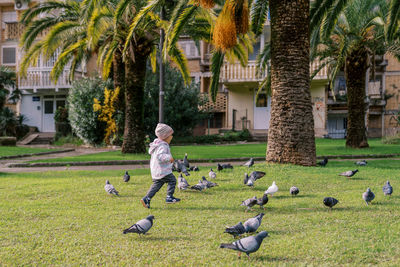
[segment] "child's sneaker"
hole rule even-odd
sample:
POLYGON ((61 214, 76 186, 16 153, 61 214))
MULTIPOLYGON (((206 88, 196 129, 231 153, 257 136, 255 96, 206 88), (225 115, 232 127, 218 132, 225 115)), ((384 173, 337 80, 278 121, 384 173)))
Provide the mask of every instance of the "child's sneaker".
POLYGON ((167 204, 171 204, 179 202, 181 200, 178 198, 176 198, 172 196, 167 196, 166 201, 167 204))
POLYGON ((151 198, 145 197, 140 200, 140 201, 144 207, 150 209, 150 199, 151 198))

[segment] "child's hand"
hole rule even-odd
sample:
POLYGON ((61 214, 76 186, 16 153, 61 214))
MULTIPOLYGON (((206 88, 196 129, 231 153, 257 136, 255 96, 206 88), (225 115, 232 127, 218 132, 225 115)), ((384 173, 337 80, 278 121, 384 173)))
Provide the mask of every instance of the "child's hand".
POLYGON ((172 157, 171 156, 170 163, 174 163, 174 158, 172 157))

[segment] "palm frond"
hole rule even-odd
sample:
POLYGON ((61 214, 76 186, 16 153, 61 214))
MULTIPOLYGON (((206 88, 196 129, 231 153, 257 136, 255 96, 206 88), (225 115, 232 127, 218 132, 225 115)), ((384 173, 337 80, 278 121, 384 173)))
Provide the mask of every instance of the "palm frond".
POLYGON ((157 68, 157 50, 156 46, 154 46, 151 52, 150 57, 150 61, 153 73, 155 73, 157 68))
POLYGON ((348 1, 349 0, 337 0, 337 1, 333 7, 329 9, 328 13, 327 14, 327 18, 324 20, 325 22, 321 28, 321 34, 323 39, 327 39, 333 31, 334 27, 337 23, 338 18, 340 14, 343 10, 348 1))
POLYGON ((400 1, 396 0, 391 0, 390 9, 389 24, 387 32, 387 36, 388 40, 393 40, 395 36, 396 32, 399 32, 400 10, 400 1))
POLYGON ((170 58, 174 61, 181 73, 183 78, 186 85, 190 84, 191 80, 190 76, 190 72, 188 68, 187 61, 187 60, 185 56, 180 49, 179 50, 176 46, 172 46, 169 50, 169 54, 170 58))
POLYGON ((264 25, 268 15, 268 0, 254 0, 251 5, 251 10, 250 14, 251 22, 251 28, 252 32, 256 34, 256 36, 260 35, 262 33, 264 25))
POLYGON ((225 54, 224 52, 217 50, 213 51, 212 55, 211 64, 211 74, 212 72, 210 87, 210 92, 213 103, 214 101, 215 103, 219 85, 220 73, 221 67, 223 66, 225 54))
POLYGON ((27 70, 29 66, 34 65, 36 65, 41 53, 42 48, 43 44, 43 41, 38 41, 40 42, 37 42, 27 51, 23 57, 21 62, 19 65, 19 73, 22 77, 26 77, 27 70))
POLYGON ((38 36, 46 30, 49 29, 60 22, 60 20, 56 18, 52 17, 46 17, 34 21, 29 24, 25 29, 20 39, 20 46, 24 49, 26 50, 30 48, 33 43, 37 40, 38 36))
POLYGON ((256 64, 257 74, 259 74, 265 71, 269 63, 270 57, 271 44, 268 41, 266 44, 265 42, 263 49, 259 55, 257 57, 256 64))

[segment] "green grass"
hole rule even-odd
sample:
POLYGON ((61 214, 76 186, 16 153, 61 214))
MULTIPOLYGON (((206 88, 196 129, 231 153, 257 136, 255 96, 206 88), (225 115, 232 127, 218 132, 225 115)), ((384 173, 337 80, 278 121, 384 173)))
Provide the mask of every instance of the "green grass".
MULTIPOLYGON (((234 171, 218 172, 216 181, 221 186, 202 192, 176 192, 175 196, 182 199, 181 203, 170 205, 164 203, 166 186, 152 199, 150 210, 144 209, 139 202, 151 184, 150 171, 143 169, 131 171, 131 180, 128 184, 122 181, 123 171, 74 171, 10 174, 0 173, 0 265, 49 265, 178 266, 240 266, 303 265, 326 266, 349 265, 353 266, 374 265, 400 266, 400 198, 398 189, 400 185, 400 161, 379 160, 372 161, 351 179, 337 176, 339 172, 355 168, 352 162, 330 162, 326 168, 258 164, 254 169, 266 171, 267 175, 256 182, 254 189, 242 185, 243 173, 247 170, 243 167, 235 167, 234 171), (245 256, 238 260, 235 251, 219 249, 220 242, 233 242, 233 237, 223 233, 225 228, 258 214, 259 208, 245 214, 241 201, 255 195, 260 197, 274 179, 281 190, 270 198, 260 230, 267 230, 270 236, 266 238, 258 251, 252 255, 251 264, 245 256), (156 219, 148 235, 123 234, 121 230, 152 213, 156 219), (121 197, 110 197, 104 191, 104 183, 107 178, 121 192, 121 197), (370 206, 366 206, 361 196, 369 185, 377 197, 370 206), (331 212, 321 203, 325 196, 333 196, 341 202, 331 212), (394 188, 394 196, 383 197, 382 186, 389 178, 394 188), (296 197, 289 196, 289 189, 293 184, 300 188, 300 194, 296 197)), ((193 173, 188 179, 192 185, 209 171, 203 167, 199 173, 193 173)))
POLYGON ((24 154, 34 153, 45 152, 54 150, 55 149, 37 148, 24 147, 8 146, 0 146, 0 157, 9 156, 19 155, 24 154))
MULTIPOLYGON (((171 152, 176 159, 183 158, 186 151, 189 155, 189 159, 201 159, 209 158, 211 159, 220 158, 251 157, 265 157, 266 144, 235 144, 233 145, 223 145, 171 146, 171 152)), ((327 155, 349 155, 382 154, 400 153, 400 145, 396 144, 382 144, 380 139, 369 139, 370 148, 359 150, 361 149, 349 149, 345 147, 345 140, 321 139, 316 139, 317 153, 318 156, 327 155)), ((34 162, 77 162, 119 160, 141 160, 150 158, 150 154, 123 154, 119 151, 112 151, 86 155, 82 155, 74 157, 55 158, 51 159, 31 161, 34 162)))

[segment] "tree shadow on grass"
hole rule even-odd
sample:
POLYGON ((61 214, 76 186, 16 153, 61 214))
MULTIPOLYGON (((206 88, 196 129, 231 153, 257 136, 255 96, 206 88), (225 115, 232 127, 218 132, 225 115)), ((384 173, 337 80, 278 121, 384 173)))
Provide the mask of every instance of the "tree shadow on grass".
POLYGON ((294 262, 298 259, 294 258, 284 257, 272 257, 265 255, 261 256, 255 255, 254 256, 250 256, 251 258, 250 262, 253 261, 261 261, 266 262, 264 261, 273 262, 294 262))
POLYGON ((361 177, 352 177, 348 178, 345 179, 349 180, 369 180, 367 178, 361 177))
POLYGON ((155 235, 157 234, 152 235, 151 233, 148 233, 144 235, 139 236, 142 241, 180 241, 184 240, 185 241, 189 239, 186 237, 180 237, 174 236, 162 237, 155 235))

